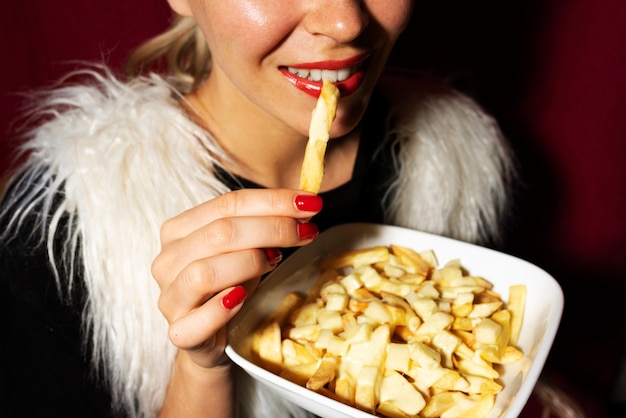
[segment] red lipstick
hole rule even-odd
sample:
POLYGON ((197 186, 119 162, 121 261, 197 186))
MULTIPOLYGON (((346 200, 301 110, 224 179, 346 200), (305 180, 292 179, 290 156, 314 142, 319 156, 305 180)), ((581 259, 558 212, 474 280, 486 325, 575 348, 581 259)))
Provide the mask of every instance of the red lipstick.
MULTIPOLYGON (((318 98, 321 91, 322 85, 322 81, 313 81, 303 78, 291 73, 285 68, 281 68, 279 69, 286 79, 299 89, 313 97, 318 98)), ((338 88, 342 97, 348 96, 356 91, 361 84, 364 77, 364 71, 360 70, 352 74, 347 80, 339 81, 334 83, 338 88)))
MULTIPOLYGON (((363 69, 363 62, 370 54, 362 54, 343 60, 331 60, 305 63, 301 63, 289 66, 290 68, 312 70, 329 70, 333 71, 357 67, 347 79, 333 83, 339 88, 342 97, 347 96, 355 92, 362 83, 365 73, 363 69)), ((314 81, 299 76, 290 72, 286 66, 280 66, 279 70, 287 80, 297 88, 315 98, 319 97, 322 85, 322 81, 314 81)))

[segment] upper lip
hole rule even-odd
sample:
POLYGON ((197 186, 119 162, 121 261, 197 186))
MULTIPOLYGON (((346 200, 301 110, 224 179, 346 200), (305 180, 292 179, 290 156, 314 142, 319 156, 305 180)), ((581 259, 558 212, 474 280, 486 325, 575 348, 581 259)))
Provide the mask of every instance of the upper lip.
POLYGON ((331 70, 338 70, 345 69, 356 66, 362 63, 370 54, 368 53, 364 53, 344 59, 336 60, 325 60, 313 62, 301 63, 284 66, 288 68, 301 69, 308 69, 331 70))
POLYGON ((302 63, 291 65, 284 67, 289 72, 301 78, 319 82, 327 78, 331 79, 334 82, 339 82, 347 79, 357 71, 358 71, 369 54, 365 53, 354 56, 346 59, 336 60, 326 60, 314 62, 302 63))

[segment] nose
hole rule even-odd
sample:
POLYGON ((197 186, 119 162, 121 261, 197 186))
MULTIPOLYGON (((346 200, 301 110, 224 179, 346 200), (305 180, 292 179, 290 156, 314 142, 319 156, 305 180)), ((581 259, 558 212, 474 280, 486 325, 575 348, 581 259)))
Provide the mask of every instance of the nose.
POLYGON ((361 0, 309 0, 311 7, 304 20, 304 27, 310 34, 327 36, 339 42, 348 42, 353 40, 360 35, 367 26, 369 22, 369 16, 367 12, 364 8, 361 0))

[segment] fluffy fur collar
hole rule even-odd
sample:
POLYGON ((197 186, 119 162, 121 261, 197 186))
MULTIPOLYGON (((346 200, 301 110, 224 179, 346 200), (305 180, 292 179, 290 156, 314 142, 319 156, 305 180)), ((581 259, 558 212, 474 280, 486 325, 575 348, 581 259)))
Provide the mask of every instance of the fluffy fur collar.
MULTIPOLYGON (((56 221, 64 211, 72 215, 65 257, 81 256, 89 298, 84 323, 92 339, 95 363, 104 373, 112 390, 114 402, 133 416, 153 417, 159 411, 170 375, 175 352, 168 339, 167 324, 157 308, 159 290, 150 273, 150 266, 159 249, 159 229, 163 221, 191 207, 225 192, 227 188, 212 175, 213 157, 222 153, 213 139, 190 120, 180 106, 178 96, 164 80, 156 76, 124 83, 106 73, 87 72, 90 82, 54 90, 37 110, 51 119, 35 129, 25 147, 30 156, 25 166, 26 179, 42 178, 41 187, 28 195, 18 193, 10 198, 19 209, 12 220, 16 227, 36 201, 44 202, 49 211, 53 197, 63 190, 62 204, 56 213, 43 213, 49 249, 56 233, 56 221)), ((401 151, 397 161, 400 177, 394 185, 398 199, 390 203, 388 222, 470 241, 481 241, 494 234, 504 202, 509 163, 507 154, 494 123, 470 100, 449 89, 422 85, 407 99, 399 99, 407 90, 406 79, 399 84, 392 80, 384 86, 394 105, 390 120, 389 138, 398 141, 401 151)), ((299 412, 258 388, 242 383, 238 397, 246 407, 245 416, 287 416, 290 408, 295 416, 299 412)), ((60 290, 72 285, 72 278, 58 278, 60 290)))

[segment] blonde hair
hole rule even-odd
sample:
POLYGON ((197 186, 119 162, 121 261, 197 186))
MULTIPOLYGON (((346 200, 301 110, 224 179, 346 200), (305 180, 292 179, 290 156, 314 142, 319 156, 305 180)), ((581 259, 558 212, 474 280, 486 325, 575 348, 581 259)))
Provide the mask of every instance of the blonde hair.
POLYGON ((125 70, 128 77, 135 78, 148 71, 164 73, 169 82, 183 94, 195 90, 204 80, 210 71, 211 63, 211 55, 203 34, 196 23, 195 19, 176 15, 170 27, 162 33, 148 40, 136 48, 127 59, 125 70))

